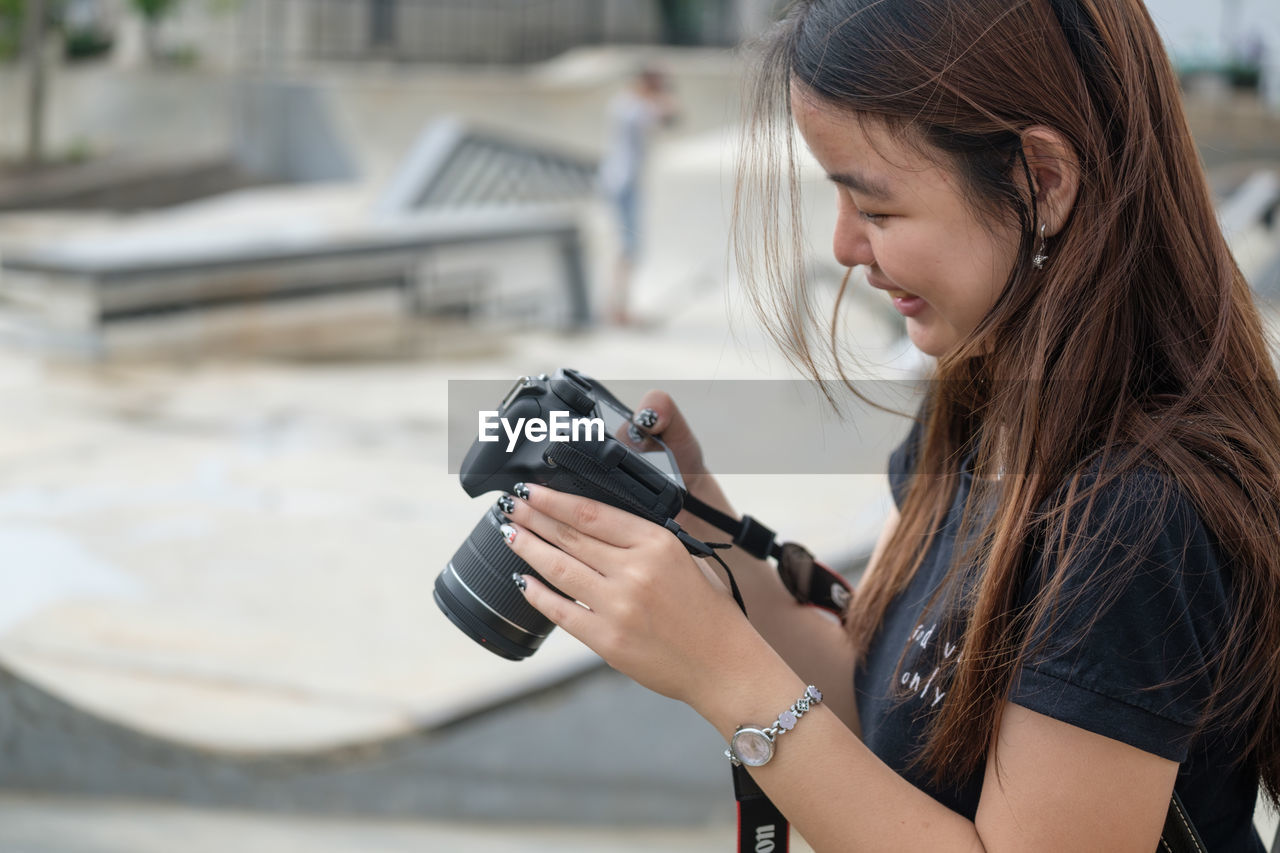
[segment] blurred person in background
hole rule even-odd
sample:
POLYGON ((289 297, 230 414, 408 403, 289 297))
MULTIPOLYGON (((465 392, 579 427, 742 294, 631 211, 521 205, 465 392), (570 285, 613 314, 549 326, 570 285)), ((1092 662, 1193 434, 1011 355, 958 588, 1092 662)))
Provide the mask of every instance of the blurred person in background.
MULTIPOLYGON (((796 127, 836 191, 835 257, 893 302, 916 348, 937 360, 915 423, 888 463, 894 505, 842 625, 793 600, 770 565, 731 550, 726 558, 746 602, 747 620, 709 565, 694 560, 670 531, 607 505, 532 485, 506 504, 508 545, 567 599, 532 575, 513 579, 534 606, 640 684, 689 704, 725 736, 756 781, 817 851, 1096 851, 1148 853, 1159 846, 1175 792, 1210 851, 1262 851, 1251 817, 1259 784, 1274 804, 1280 791, 1280 390, 1257 308, 1221 232, 1172 69, 1142 0, 811 0, 794 4, 763 50, 737 218, 737 245, 745 254, 762 320, 796 362, 815 378, 845 374, 834 319, 814 315, 802 272, 792 132, 796 127), (745 726, 774 731, 740 742, 745 726)), ((641 400, 637 423, 665 438, 695 497, 737 517, 672 399, 655 390, 641 400)), ((710 543, 725 538, 706 524, 681 516, 687 532, 710 543)), ((840 507, 826 507, 834 526, 848 523, 840 507)))
POLYGON ((629 307, 631 281, 640 250, 643 213, 641 202, 645 168, 651 137, 656 127, 674 124, 678 115, 675 101, 670 92, 667 76, 656 68, 645 67, 636 74, 627 89, 613 98, 608 105, 609 126, 606 152, 602 160, 598 178, 600 189, 611 207, 617 230, 619 253, 615 263, 608 310, 608 320, 615 325, 627 325, 633 320, 629 307))

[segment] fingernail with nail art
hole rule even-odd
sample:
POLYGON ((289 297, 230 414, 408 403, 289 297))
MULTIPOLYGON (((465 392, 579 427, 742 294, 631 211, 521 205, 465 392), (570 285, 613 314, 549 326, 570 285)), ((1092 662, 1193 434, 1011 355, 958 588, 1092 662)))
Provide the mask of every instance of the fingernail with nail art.
POLYGON ((638 427, 633 424, 629 424, 627 430, 628 437, 633 444, 642 444, 645 439, 645 435, 640 431, 638 427))
POLYGON ((525 591, 527 587, 527 583, 524 577, 518 573, 513 573, 512 579, 515 584, 521 591, 525 591))
POLYGON ((656 411, 651 408, 646 408, 634 413, 633 420, 636 424, 645 429, 650 430, 657 424, 659 417, 656 411))
POLYGON ((516 528, 510 525, 504 524, 499 526, 500 532, 507 544, 511 545, 516 537, 517 533, 516 528))
POLYGON ((515 503, 513 498, 509 495, 503 494, 496 500, 496 505, 500 512, 506 515, 510 515, 515 510, 515 503))
POLYGON ((530 492, 528 486, 522 482, 519 482, 514 485, 511 492, 523 500, 528 500, 530 492))

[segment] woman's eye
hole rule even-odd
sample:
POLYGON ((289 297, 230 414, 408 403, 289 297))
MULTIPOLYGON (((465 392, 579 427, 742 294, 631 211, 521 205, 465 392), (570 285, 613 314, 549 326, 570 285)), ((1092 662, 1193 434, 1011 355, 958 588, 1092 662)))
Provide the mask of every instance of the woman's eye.
POLYGON ((877 213, 869 213, 858 208, 857 203, 852 194, 846 187, 838 186, 838 193, 842 204, 847 204, 849 208, 855 211, 860 218, 872 223, 880 223, 889 218, 889 214, 877 213))

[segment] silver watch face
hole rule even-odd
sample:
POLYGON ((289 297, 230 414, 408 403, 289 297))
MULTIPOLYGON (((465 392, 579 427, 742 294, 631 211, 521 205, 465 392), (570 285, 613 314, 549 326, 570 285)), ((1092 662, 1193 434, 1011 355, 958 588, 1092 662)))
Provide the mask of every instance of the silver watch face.
POLYGON ((771 737, 763 730, 749 727, 742 727, 736 731, 730 742, 730 749, 734 757, 742 764, 747 766, 756 767, 764 765, 773 757, 774 743, 771 737))

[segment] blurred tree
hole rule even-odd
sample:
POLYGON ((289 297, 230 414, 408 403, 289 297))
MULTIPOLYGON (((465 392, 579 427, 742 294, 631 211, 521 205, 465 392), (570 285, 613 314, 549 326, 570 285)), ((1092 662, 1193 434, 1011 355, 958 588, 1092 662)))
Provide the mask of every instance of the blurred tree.
POLYGON ((736 6, 729 0, 657 0, 657 9, 659 16, 663 43, 674 45, 728 45, 734 43, 740 35, 737 23, 739 16, 736 6))
POLYGON ((23 13, 23 0, 0 0, 0 60, 9 60, 17 56, 21 49, 23 13))
POLYGON ((93 29, 75 30, 68 28, 65 33, 64 57, 70 62, 76 62, 97 59, 108 55, 114 46, 114 38, 108 33, 93 29))
POLYGON ((46 56, 49 34, 62 28, 62 0, 0 0, 0 62, 21 57, 25 69, 24 82, 26 89, 25 157, 29 163, 37 164, 43 161, 46 90, 46 56))
POLYGON ((179 0, 132 0, 133 6, 143 16, 145 29, 145 44, 148 61, 154 65, 159 58, 158 29, 161 22, 178 4, 179 0))
POLYGON ((44 159, 44 135, 46 96, 45 48, 47 28, 45 0, 26 0, 23 12, 23 46, 28 70, 26 160, 30 165, 39 165, 44 159))
POLYGON ((58 16, 63 38, 63 57, 70 62, 88 61, 101 58, 110 53, 114 46, 114 23, 109 14, 105 0, 57 0, 60 9, 58 16))
POLYGON ((701 5, 697 0, 658 0, 658 8, 661 22, 663 43, 673 45, 690 45, 698 43, 701 5))

